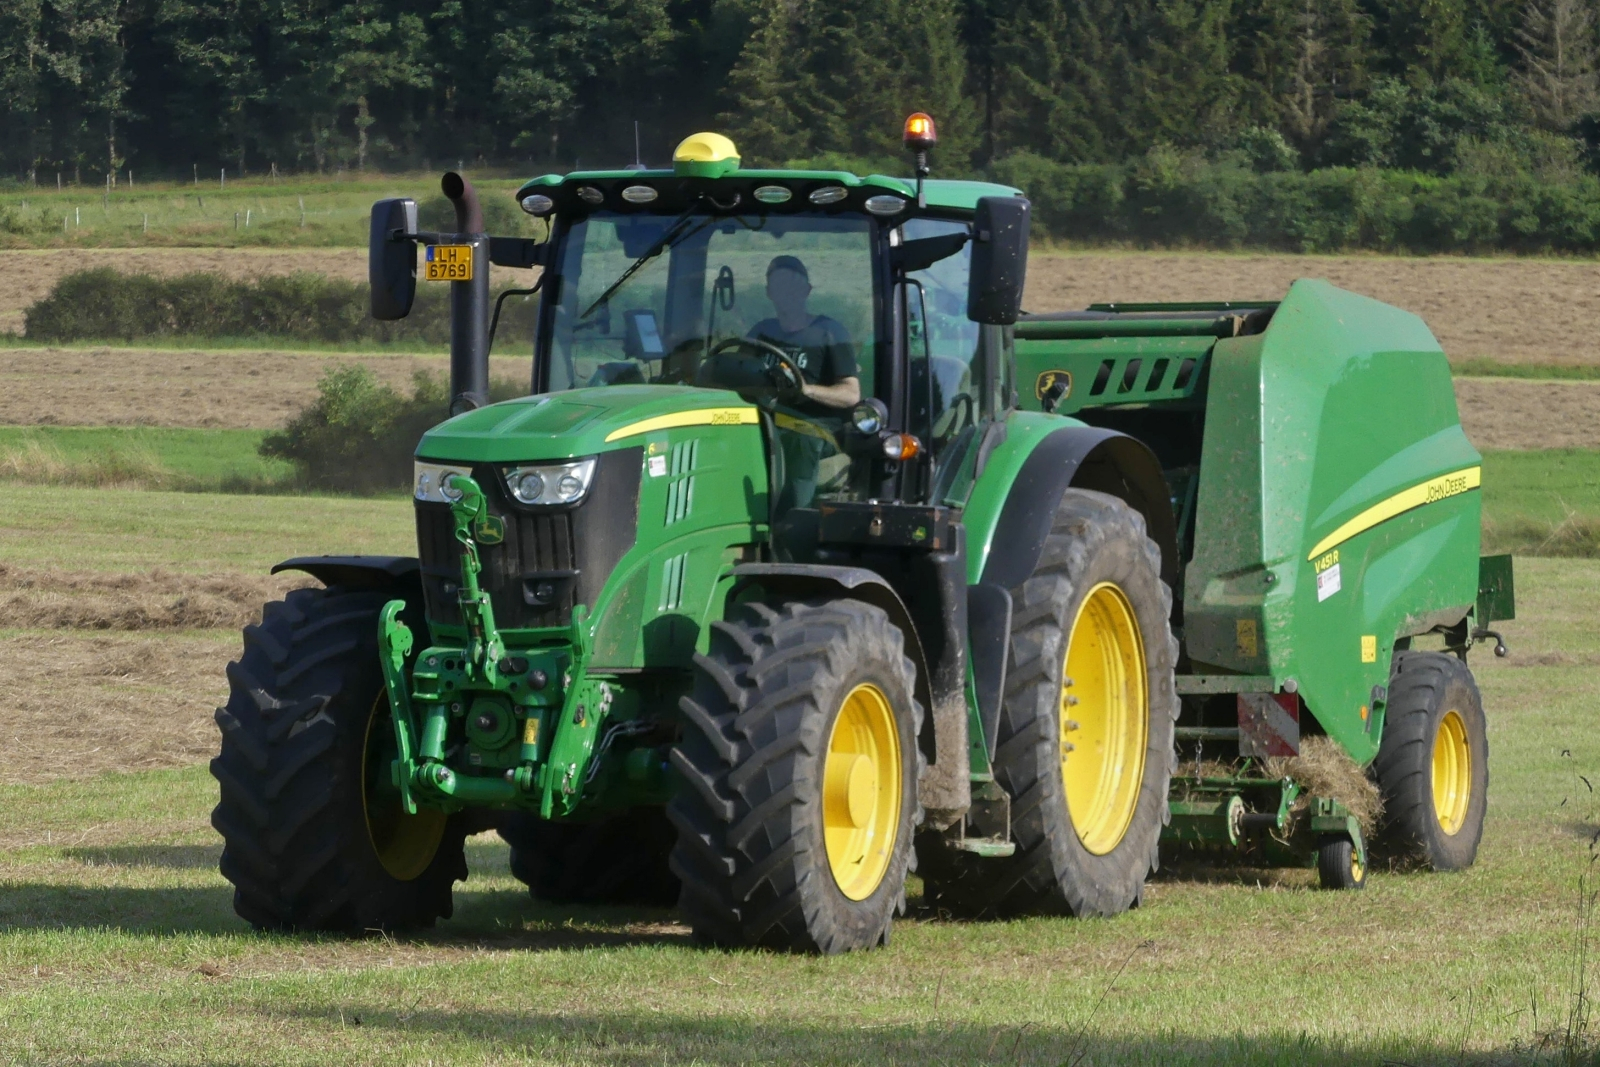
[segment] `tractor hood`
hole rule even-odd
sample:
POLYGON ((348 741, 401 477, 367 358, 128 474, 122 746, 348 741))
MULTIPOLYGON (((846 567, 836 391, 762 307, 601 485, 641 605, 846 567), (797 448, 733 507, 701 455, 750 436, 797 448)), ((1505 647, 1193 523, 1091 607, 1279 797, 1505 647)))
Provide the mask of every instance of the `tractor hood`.
POLYGON ((758 425, 758 409, 731 392, 682 386, 616 385, 525 397, 492 405, 459 415, 427 431, 415 452, 418 459, 446 462, 520 462, 574 458, 644 444, 645 436, 655 431, 688 426, 758 425))

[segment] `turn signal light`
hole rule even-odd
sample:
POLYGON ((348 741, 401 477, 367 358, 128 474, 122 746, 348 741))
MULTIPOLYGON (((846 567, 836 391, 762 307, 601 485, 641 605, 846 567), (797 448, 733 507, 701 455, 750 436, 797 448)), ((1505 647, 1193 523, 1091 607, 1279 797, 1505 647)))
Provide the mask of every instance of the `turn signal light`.
POLYGON ((903 135, 904 143, 908 148, 917 151, 925 150, 937 143, 936 129, 933 119, 927 114, 919 112, 909 116, 905 122, 903 135))
POLYGON ((887 459, 903 461, 908 460, 918 455, 921 451, 922 446, 918 438, 910 434, 888 434, 882 440, 883 453, 887 459))

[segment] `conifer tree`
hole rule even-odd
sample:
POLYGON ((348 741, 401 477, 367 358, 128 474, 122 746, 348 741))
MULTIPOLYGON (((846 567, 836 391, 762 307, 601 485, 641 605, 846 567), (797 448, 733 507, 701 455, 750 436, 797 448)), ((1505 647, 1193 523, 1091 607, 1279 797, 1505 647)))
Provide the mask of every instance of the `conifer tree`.
POLYGON ((904 170, 900 133, 905 115, 921 110, 934 116, 941 136, 936 162, 957 172, 966 171, 978 142, 976 110, 966 95, 966 70, 959 0, 766 0, 729 82, 734 108, 725 118, 747 158, 772 163, 838 154, 904 170))
POLYGON ((1516 32, 1516 48, 1522 62, 1514 80, 1539 124, 1548 131, 1565 132, 1600 103, 1600 87, 1597 83, 1593 13, 1587 0, 1530 0, 1524 11, 1523 22, 1516 32))

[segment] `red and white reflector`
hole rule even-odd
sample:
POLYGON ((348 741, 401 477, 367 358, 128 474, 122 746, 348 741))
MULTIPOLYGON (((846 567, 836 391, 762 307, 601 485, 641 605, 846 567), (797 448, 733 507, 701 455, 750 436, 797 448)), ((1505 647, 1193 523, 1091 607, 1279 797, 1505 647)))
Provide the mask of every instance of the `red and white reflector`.
POLYGON ((1297 755, 1300 741, 1299 699, 1297 694, 1237 693, 1237 708, 1239 732, 1239 751, 1241 756, 1268 757, 1297 755))

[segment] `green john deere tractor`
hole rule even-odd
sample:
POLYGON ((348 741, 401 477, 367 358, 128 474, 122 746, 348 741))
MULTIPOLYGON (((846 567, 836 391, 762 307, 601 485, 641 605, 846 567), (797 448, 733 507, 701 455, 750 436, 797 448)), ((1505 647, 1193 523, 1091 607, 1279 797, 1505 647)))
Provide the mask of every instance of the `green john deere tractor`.
POLYGON ((1443 870, 1474 861, 1488 788, 1484 715, 1465 654, 1512 610, 1509 559, 1479 559, 1480 458, 1461 431, 1444 354, 1417 317, 1316 281, 1298 281, 1279 302, 1097 306, 1083 311, 1021 315, 1030 203, 1011 187, 926 178, 932 122, 912 117, 916 178, 742 168, 728 139, 703 133, 681 143, 672 167, 546 175, 517 190, 522 209, 550 224, 544 242, 487 236, 471 184, 446 174, 459 232, 419 233, 413 201, 381 201, 372 211, 372 313, 383 319, 408 313, 418 275, 452 284, 452 417, 424 435, 415 452, 416 557, 305 557, 279 564, 322 581, 267 606, 229 671, 214 819, 238 913, 261 928, 347 931, 424 926, 449 913, 466 835, 496 826, 512 845, 512 870, 545 900, 673 902, 705 942, 831 953, 885 943, 914 867, 932 904, 956 914, 1114 915, 1136 904, 1163 848, 1202 848, 1273 863, 1318 864, 1326 886, 1360 887, 1367 867, 1368 835, 1340 797, 1311 795, 1275 761, 1316 742, 1374 778, 1388 806, 1373 845, 1443 870), (542 267, 529 396, 486 406, 490 264, 542 267))

